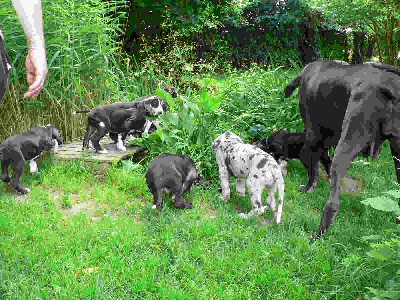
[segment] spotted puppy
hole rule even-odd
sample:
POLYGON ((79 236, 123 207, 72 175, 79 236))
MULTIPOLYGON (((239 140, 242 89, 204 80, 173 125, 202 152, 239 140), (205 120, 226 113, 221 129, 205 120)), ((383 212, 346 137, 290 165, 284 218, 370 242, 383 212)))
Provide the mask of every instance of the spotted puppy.
POLYGON ((165 191, 168 193, 172 192, 174 194, 172 198, 175 202, 175 208, 192 208, 192 203, 184 202, 184 194, 196 185, 205 183, 205 179, 197 169, 195 163, 189 156, 185 155, 161 154, 152 160, 147 171, 146 176, 147 185, 154 197, 154 202, 153 209, 161 208, 163 204, 162 192, 165 191))
POLYGON ((230 197, 229 177, 232 176, 239 179, 235 191, 244 197, 246 190, 246 184, 249 191, 253 208, 247 215, 239 214, 243 217, 249 217, 255 214, 262 214, 267 207, 275 213, 274 217, 277 223, 281 222, 282 211, 284 199, 284 184, 283 175, 287 162, 283 160, 278 164, 273 157, 255 146, 243 142, 240 137, 233 133, 228 131, 215 139, 212 145, 212 149, 216 152, 216 158, 219 169, 219 177, 221 182, 222 192, 222 199, 227 202, 230 197), (263 206, 261 198, 263 191, 267 187, 269 191, 268 198, 268 206, 263 206), (278 188, 280 199, 278 207, 276 209, 275 194, 278 188))
POLYGON ((56 153, 58 150, 58 145, 63 144, 63 138, 61 134, 55 126, 49 124, 49 125, 39 127, 23 133, 14 135, 11 137, 3 141, 0 145, 0 156, 2 172, 1 178, 3 182, 9 183, 18 193, 25 194, 29 192, 30 188, 22 188, 20 184, 20 178, 24 171, 26 162, 30 161, 30 170, 32 174, 38 173, 37 160, 43 151, 53 149, 56 153), (13 170, 11 180, 9 174, 9 166, 11 166, 13 170))

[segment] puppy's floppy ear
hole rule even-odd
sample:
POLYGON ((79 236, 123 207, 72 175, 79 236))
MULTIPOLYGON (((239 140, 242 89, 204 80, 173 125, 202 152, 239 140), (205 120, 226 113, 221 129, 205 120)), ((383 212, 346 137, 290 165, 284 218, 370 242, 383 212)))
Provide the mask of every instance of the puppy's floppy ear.
POLYGON ((219 147, 221 142, 219 138, 215 140, 212 145, 212 148, 214 151, 219 147))
POLYGON ((143 110, 144 108, 144 101, 142 100, 136 100, 138 101, 134 101, 133 104, 133 108, 128 109, 130 110, 134 109, 139 110, 143 110))
POLYGON ((280 129, 280 130, 276 132, 276 135, 281 135, 286 134, 289 132, 284 128, 280 129))

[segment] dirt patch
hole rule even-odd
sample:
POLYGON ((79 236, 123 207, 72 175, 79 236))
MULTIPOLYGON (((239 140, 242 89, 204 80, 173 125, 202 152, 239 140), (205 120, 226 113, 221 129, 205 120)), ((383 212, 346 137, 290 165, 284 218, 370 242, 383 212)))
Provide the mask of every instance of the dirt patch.
POLYGON ((94 222, 99 221, 102 217, 106 215, 114 219, 117 219, 119 215, 124 214, 124 212, 120 210, 113 210, 110 206, 102 204, 98 204, 91 199, 87 199, 82 201, 80 194, 70 193, 66 193, 62 191, 52 191, 51 196, 56 205, 57 210, 61 212, 65 218, 71 218, 83 212, 90 220, 94 222))
MULTIPOLYGON (((364 187, 364 186, 361 174, 360 176, 359 174, 357 178, 351 177, 353 176, 346 175, 342 182, 341 189, 341 193, 347 194, 351 194, 360 195, 364 187)), ((322 180, 327 181, 329 182, 329 178, 326 172, 320 172, 320 176, 322 180)))
POLYGON ((203 198, 197 207, 199 209, 203 212, 206 219, 213 219, 217 218, 218 214, 218 212, 213 205, 214 204, 208 203, 204 200, 203 198))

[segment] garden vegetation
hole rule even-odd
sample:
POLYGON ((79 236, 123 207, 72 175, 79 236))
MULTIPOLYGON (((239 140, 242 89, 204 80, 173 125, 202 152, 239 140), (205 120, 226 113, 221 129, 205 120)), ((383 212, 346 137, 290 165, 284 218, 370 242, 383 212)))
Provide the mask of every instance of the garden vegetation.
POLYGON ((96 166, 89 168, 79 161, 55 165, 49 157, 40 158, 40 175, 25 174, 21 184, 31 186, 32 192, 25 196, 12 196, 7 185, 0 183, 0 299, 7 299, 255 299, 400 299, 399 252, 399 230, 394 219, 398 212, 398 188, 389 145, 385 143, 378 161, 358 158, 347 172, 357 183, 355 191, 342 193, 341 209, 329 237, 309 244, 309 236, 320 223, 320 212, 329 193, 329 181, 324 175, 314 193, 300 193, 300 185, 307 181, 307 172, 299 161, 290 161, 285 184, 284 225, 264 225, 271 214, 243 220, 237 216, 237 209, 251 210, 249 197, 233 196, 230 204, 220 201, 218 171, 211 145, 217 135, 229 130, 239 134, 246 142, 282 128, 297 132, 305 129, 299 114, 297 96, 284 99, 283 88, 312 59, 337 59, 355 63, 375 59, 396 65, 399 48, 399 3, 395 1, 351 1, 352 5, 345 5, 339 0, 326 2, 317 0, 257 1, 222 0, 216 1, 151 1, 97 0, 43 1, 44 19, 49 70, 46 86, 37 99, 23 100, 26 83, 24 64, 26 43, 22 28, 9 0, 0 0, 0 22, 13 63, 9 92, 0 107, 0 141, 31 128, 50 123, 58 127, 67 142, 83 139, 87 118, 75 115, 74 111, 157 93, 169 101, 171 113, 158 117, 163 125, 161 129, 134 142, 149 149, 151 154, 138 164, 128 161, 114 165, 106 173, 96 172, 96 166), (185 196, 193 203, 194 210, 176 210, 168 199, 161 211, 151 210, 152 198, 144 179, 148 162, 159 153, 189 154, 198 165, 203 175, 214 184, 209 189, 195 188, 185 196), (160 89, 167 84, 177 86, 180 96, 174 99, 160 89))

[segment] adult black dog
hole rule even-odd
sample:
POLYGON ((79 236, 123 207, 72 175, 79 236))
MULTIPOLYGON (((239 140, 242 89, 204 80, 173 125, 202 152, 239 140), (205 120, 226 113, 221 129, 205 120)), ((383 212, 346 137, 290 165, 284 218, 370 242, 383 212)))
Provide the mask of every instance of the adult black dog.
MULTIPOLYGON (((377 157, 383 142, 389 139, 393 157, 400 157, 400 69, 380 63, 370 63, 362 65, 345 65, 331 61, 319 61, 308 64, 300 75, 295 78, 285 89, 285 96, 289 97, 298 86, 300 98, 299 106, 301 115, 305 123, 307 136, 305 145, 301 154, 301 159, 307 166, 310 178, 314 176, 322 152, 332 146, 336 147, 332 161, 330 175, 330 195, 323 212, 320 226, 316 233, 311 240, 328 232, 338 212, 340 204, 340 185, 352 161, 360 154, 377 157)), ((399 183, 400 181, 400 162, 394 158, 399 183)), ((313 188, 308 184, 308 188, 313 188)))
POLYGON ((55 126, 49 124, 49 125, 39 127, 23 133, 14 135, 4 141, 0 145, 0 159, 2 162, 2 173, 1 180, 10 184, 15 190, 21 194, 25 194, 31 191, 27 188, 25 189, 20 186, 20 178, 24 171, 26 161, 30 161, 31 173, 37 173, 37 168, 36 159, 40 156, 43 151, 53 148, 57 149, 57 147, 63 143, 63 137, 55 126), (13 174, 10 180, 8 169, 10 165, 13 169, 13 174))

